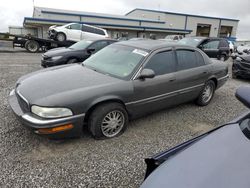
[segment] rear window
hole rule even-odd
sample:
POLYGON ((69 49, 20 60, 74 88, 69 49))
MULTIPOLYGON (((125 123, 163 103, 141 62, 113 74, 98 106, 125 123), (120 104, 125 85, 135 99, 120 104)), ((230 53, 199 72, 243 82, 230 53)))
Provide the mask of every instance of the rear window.
POLYGON ((104 31, 100 29, 91 27, 84 25, 83 24, 83 29, 82 30, 86 32, 97 34, 101 35, 105 35, 104 31))

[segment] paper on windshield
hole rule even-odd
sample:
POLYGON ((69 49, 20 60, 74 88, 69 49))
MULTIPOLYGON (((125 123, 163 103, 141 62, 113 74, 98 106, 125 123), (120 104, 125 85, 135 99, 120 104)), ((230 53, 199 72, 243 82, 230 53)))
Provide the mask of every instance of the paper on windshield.
POLYGON ((134 53, 135 53, 145 57, 146 56, 148 55, 148 52, 138 49, 135 49, 131 52, 134 53))

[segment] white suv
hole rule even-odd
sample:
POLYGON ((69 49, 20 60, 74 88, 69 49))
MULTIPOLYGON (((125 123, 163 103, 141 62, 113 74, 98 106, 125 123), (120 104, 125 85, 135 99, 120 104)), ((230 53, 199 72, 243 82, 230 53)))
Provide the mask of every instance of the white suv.
POLYGON ((67 41, 65 40, 74 41, 79 41, 85 39, 105 38, 108 38, 108 35, 106 30, 101 28, 96 27, 84 24, 75 23, 72 23, 61 26, 52 26, 50 27, 48 32, 49 36, 49 38, 59 41, 67 41))

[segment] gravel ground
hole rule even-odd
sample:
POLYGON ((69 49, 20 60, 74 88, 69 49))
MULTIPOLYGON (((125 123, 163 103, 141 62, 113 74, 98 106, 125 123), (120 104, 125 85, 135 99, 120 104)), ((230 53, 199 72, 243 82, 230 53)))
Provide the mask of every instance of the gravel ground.
POLYGON ((142 182, 146 166, 145 165, 143 159, 163 150, 174 146, 182 142, 209 130, 232 119, 247 109, 235 99, 234 95, 236 88, 240 85, 249 83, 242 80, 235 80, 231 79, 220 89, 216 93, 211 104, 206 107, 198 107, 191 103, 182 105, 156 113, 140 119, 131 122, 126 132, 121 136, 117 138, 106 140, 94 140, 86 131, 81 138, 61 141, 54 141, 43 138, 36 135, 25 128, 17 121, 10 109, 7 99, 9 93, 18 78, 27 73, 40 69, 40 58, 41 54, 33 54, 22 52, 16 53, 0 53, 0 153, 0 167, 1 171, 0 176, 0 187, 122 187, 131 188, 138 187, 142 182))

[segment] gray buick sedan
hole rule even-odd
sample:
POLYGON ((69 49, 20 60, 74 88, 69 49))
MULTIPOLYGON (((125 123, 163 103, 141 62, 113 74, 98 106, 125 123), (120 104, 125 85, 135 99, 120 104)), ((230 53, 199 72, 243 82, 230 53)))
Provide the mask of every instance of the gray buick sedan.
POLYGON ((213 97, 215 90, 222 86, 228 78, 228 66, 223 62, 210 60, 206 54, 198 49, 191 47, 174 44, 167 44, 163 41, 146 40, 142 41, 127 41, 116 43, 104 48, 88 59, 82 64, 75 64, 56 67, 43 70, 29 74, 20 78, 17 82, 14 90, 10 92, 9 101, 10 105, 14 112, 23 124, 31 128, 35 133, 52 138, 73 137, 81 135, 84 125, 87 125, 89 130, 95 138, 109 138, 117 136, 124 132, 130 119, 134 118, 175 105, 191 101, 195 101, 198 105, 203 106, 207 105, 213 97))

